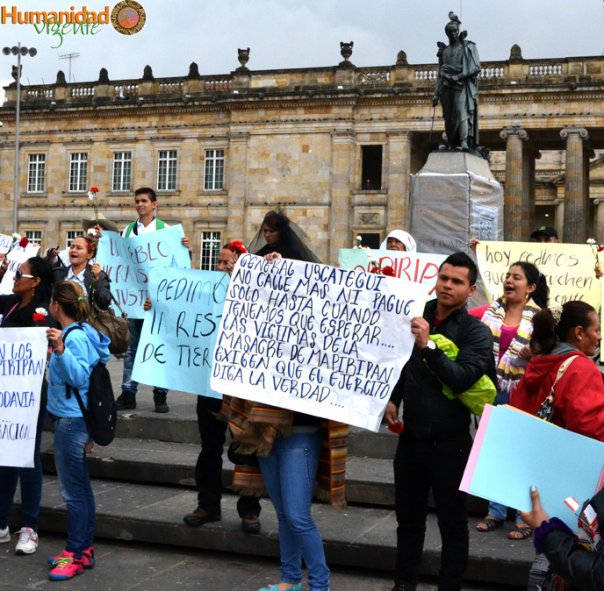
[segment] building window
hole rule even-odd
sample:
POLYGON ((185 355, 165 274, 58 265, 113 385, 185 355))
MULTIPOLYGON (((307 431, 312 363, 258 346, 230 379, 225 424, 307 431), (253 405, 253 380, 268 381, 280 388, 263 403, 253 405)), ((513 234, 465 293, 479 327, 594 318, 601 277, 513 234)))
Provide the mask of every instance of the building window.
POLYGON ((132 163, 131 152, 115 152, 113 159, 113 167, 112 190, 117 192, 122 191, 131 191, 131 183, 132 163))
POLYGON ((382 161, 383 147, 380 145, 365 145, 361 146, 362 166, 362 173, 361 190, 382 190, 382 161))
POLYGON ((42 241, 42 231, 25 231, 25 235, 29 242, 36 244, 40 246, 42 241))
POLYGON ((45 154, 30 154, 29 157, 28 174, 27 191, 30 193, 42 193, 45 189, 45 160, 46 158, 45 154))
POLYGON ((211 231, 206 232, 202 232, 201 237, 200 265, 200 269, 205 270, 215 270, 221 248, 221 232, 211 231))
POLYGON ((69 190, 71 192, 84 192, 87 188, 87 163, 88 157, 87 153, 72 153, 70 156, 70 167, 69 190))
POLYGON ((83 231, 81 230, 68 230, 66 233, 66 248, 68 249, 73 241, 74 240, 79 237, 83 235, 83 231))
POLYGON ((361 232, 356 235, 361 236, 362 240, 362 245, 368 247, 372 249, 378 249, 381 243, 380 234, 378 233, 365 233, 361 232))
POLYGON ((222 190, 224 185, 224 149, 212 149, 205 152, 204 190, 208 191, 217 190, 222 190))
POLYGON ((176 190, 177 152, 176 150, 160 150, 158 158, 158 183, 157 185, 158 191, 171 191, 176 190))

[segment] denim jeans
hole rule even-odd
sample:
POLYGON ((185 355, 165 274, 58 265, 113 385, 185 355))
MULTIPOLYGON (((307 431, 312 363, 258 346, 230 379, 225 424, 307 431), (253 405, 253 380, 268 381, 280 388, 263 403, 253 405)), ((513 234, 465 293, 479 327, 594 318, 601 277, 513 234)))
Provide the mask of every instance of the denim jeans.
POLYGON ((62 496, 67 506, 67 518, 68 516, 66 550, 74 553, 76 558, 80 558, 83 551, 93 545, 96 520, 95 511, 95 501, 90 481, 85 452, 85 446, 89 439, 85 423, 83 418, 54 418, 54 449, 55 463, 59 479, 62 496))
MULTIPOLYGON (((499 520, 505 521, 507 517, 508 507, 504 505, 497 503, 493 502, 489 502, 488 509, 488 515, 489 515, 499 520)), ((515 520, 516 524, 523 524, 522 518, 520 516, 520 512, 516 510, 515 516, 515 520)))
POLYGON ((293 436, 276 439, 272 450, 266 458, 259 458, 259 463, 268 492, 278 516, 281 570, 281 582, 296 584, 302 581, 302 558, 307 566, 310 591, 325 591, 329 589, 329 570, 326 564, 322 540, 311 514, 312 495, 318 464, 321 441, 319 431, 310 432, 294 432, 293 436))
POLYGON ((43 397, 39 414, 34 449, 34 468, 0 467, 0 529, 4 529, 8 525, 9 517, 18 481, 20 481, 21 499, 21 512, 20 527, 28 527, 37 531, 42 489, 42 469, 40 452, 41 438, 46 412, 45 395, 43 397))
MULTIPOLYGON (((136 395, 138 388, 138 382, 132 380, 132 372, 142 330, 143 323, 143 319, 128 319, 130 335, 129 345, 124 358, 124 363, 122 383, 122 391, 126 391, 136 395)), ((168 390, 156 387, 152 390, 156 393, 162 392, 167 394, 168 390)))

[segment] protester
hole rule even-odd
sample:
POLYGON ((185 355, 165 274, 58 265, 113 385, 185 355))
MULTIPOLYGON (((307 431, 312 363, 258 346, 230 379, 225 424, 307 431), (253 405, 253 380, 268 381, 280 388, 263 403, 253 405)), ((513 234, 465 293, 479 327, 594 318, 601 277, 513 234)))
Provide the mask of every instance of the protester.
POLYGON ((390 232, 386 238, 380 245, 380 250, 390 250, 399 251, 416 252, 416 243, 413 237, 406 231, 399 229, 395 229, 390 232))
POLYGON ((67 390, 77 388, 86 407, 90 375, 93 367, 100 362, 106 363, 110 356, 108 349, 109 339, 86 322, 90 312, 88 302, 80 285, 70 280, 54 285, 49 312, 61 328, 48 328, 47 335, 53 350, 49 364, 48 410, 53 422, 54 438, 53 444, 55 461, 63 498, 67 505, 67 539, 65 549, 58 555, 52 557, 48 560, 53 567, 49 574, 50 580, 67 580, 94 566, 95 499, 91 485, 86 460, 86 449, 90 440, 82 413, 75 396, 67 390))
MULTIPOLYGON (((141 187, 134 192, 134 200, 138 218, 126 226, 121 235, 125 237, 142 235, 160 230, 169 227, 164 221, 156 217, 155 213, 158 206, 157 196, 154 190, 148 187, 141 187)), ((121 393, 116 402, 118 410, 131 410, 136 409, 136 395, 138 388, 138 383, 131 378, 143 324, 143 319, 128 318, 130 337, 128 349, 125 355, 122 382, 121 393)), ((167 403, 167 392, 166 388, 153 387, 154 411, 160 413, 169 413, 169 407, 167 403)), ((189 249, 189 241, 185 236, 182 241, 183 246, 189 249)))
POLYGON ((468 560, 469 538, 465 493, 458 490, 472 443, 470 432, 470 410, 457 399, 448 399, 443 392, 443 385, 448 386, 456 395, 466 391, 486 374, 496 383, 491 331, 477 319, 469 315, 465 309, 468 298, 476 291, 477 269, 475 263, 464 253, 458 252, 447 257, 440 267, 435 287, 436 299, 427 303, 423 317, 412 318, 411 329, 415 339, 415 346, 388 403, 385 416, 387 423, 393 427, 398 421, 398 405, 403 402, 403 430, 400 436, 394 462, 396 516, 398 523, 394 591, 414 591, 417 587, 418 572, 423 550, 429 491, 433 491, 442 543, 441 565, 439 575, 439 589, 450 591, 460 590, 468 560), (428 338, 436 332, 455 342, 459 350, 457 358, 452 361, 428 338))
MULTIPOLYGON (((509 400, 509 392, 520 379, 531 355, 529 343, 533 328, 533 316, 543 307, 547 306, 549 290, 545 276, 531 263, 519 261, 511 265, 505 277, 503 295, 491 304, 472 309, 469 313, 478 318, 491 329, 494 338, 493 355, 496 366, 498 394, 495 404, 506 404, 509 400)), ((507 514, 507 507, 490 501, 487 516, 475 526, 479 532, 490 532, 504 525, 507 514)), ((529 538, 533 532, 522 521, 517 512, 515 527, 508 535, 509 539, 520 540, 529 538)))
POLYGON ((547 243, 559 243, 558 233, 554 227, 549 226, 539 226, 529 237, 536 242, 547 243))
POLYGON ((581 301, 571 301, 564 304, 559 319, 556 311, 542 310, 533 317, 534 328, 531 340, 531 349, 535 354, 531 359, 521 380, 511 393, 510 404, 530 414, 537 414, 548 397, 552 395, 553 412, 551 422, 572 431, 604 442, 604 386, 601 373, 590 357, 594 355, 601 338, 599 317, 593 306, 581 301), (561 364, 568 360, 570 364, 560 373, 561 364))
MULTIPOLYGON (((236 441, 240 443, 237 451, 243 455, 257 456, 262 476, 278 518, 281 568, 281 581, 258 591, 302 591, 302 559, 306 565, 310 591, 328 591, 330 575, 326 562, 322 539, 311 513, 314 483, 318 472, 320 451, 328 455, 322 466, 328 466, 331 473, 322 475, 319 484, 327 487, 332 503, 344 506, 344 480, 341 476, 345 468, 346 427, 330 420, 327 429, 321 429, 325 423, 322 419, 302 413, 232 398, 222 406, 236 441), (322 445, 322 434, 326 440, 322 445)), ((260 228, 266 243, 257 254, 266 255, 269 260, 281 257, 317 262, 317 257, 303 243, 294 230, 289 218, 282 213, 271 211, 265 217, 260 228)))
MULTIPOLYGON (((530 492, 532 505, 531 512, 522 513, 523 520, 535 529, 534 545, 538 554, 544 554, 548 560, 554 572, 562 576, 568 584, 580 591, 602 591, 604 587, 604 544, 600 543, 595 551, 591 551, 582 544, 564 522, 557 518, 550 518, 541 506, 539 493, 536 487, 532 487, 530 492)), ((604 521, 604 490, 600 490, 591 500, 590 504, 595 511, 600 525, 600 532, 604 521)))
MULTIPOLYGON (((201 442, 201 448, 195 468, 195 478, 198 490, 198 507, 183 518, 185 524, 192 527, 198 527, 204 524, 221 520, 222 476, 222 461, 227 423, 217 418, 222 403, 221 399, 204 396, 197 396, 197 419, 201 442)), ((237 504, 237 510, 241 520, 241 525, 243 533, 259 533, 261 528, 259 517, 261 510, 258 495, 240 494, 237 504)), ((238 258, 247 251, 241 241, 232 241, 224 246, 220 252, 216 270, 231 273, 238 258)))
POLYGON ((53 269, 53 282, 59 282, 65 280, 77 282, 81 287, 90 304, 94 303, 102 309, 107 309, 110 305, 112 300, 109 279, 98 263, 90 264, 91 260, 95 257, 95 247, 94 242, 90 236, 81 235, 72 241, 69 248, 69 266, 58 266, 53 269))
POLYGON ((313 262, 320 262, 319 258, 306 245, 303 240, 307 238, 304 232, 280 211, 269 211, 265 216, 257 235, 247 249, 259 256, 263 256, 276 252, 284 258, 313 262))
MULTIPOLYGON (((17 485, 20 482, 21 502, 19 538, 15 548, 15 554, 31 554, 36 551, 38 544, 38 518, 40 507, 42 484, 42 469, 40 453, 41 435, 46 413, 47 381, 43 379, 34 447, 34 468, 0 467, 0 543, 9 543, 11 539, 8 521, 17 485)), ((21 264, 14 277, 13 295, 0 295, 0 327, 25 327, 44 326, 48 324, 49 289, 52 281, 52 270, 44 259, 36 256, 29 259, 21 264), (38 308, 45 310, 37 313, 38 308)), ((7 269, 7 261, 5 258, 0 266, 0 282, 7 269)))

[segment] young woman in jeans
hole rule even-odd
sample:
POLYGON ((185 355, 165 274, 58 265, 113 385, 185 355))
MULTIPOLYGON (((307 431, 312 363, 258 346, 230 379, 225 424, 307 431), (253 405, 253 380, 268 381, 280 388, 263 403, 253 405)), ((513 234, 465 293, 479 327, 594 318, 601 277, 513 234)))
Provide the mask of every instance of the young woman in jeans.
POLYGON ((108 349, 109 339, 85 322, 90 312, 88 302, 80 285, 67 281, 54 285, 49 312, 62 329, 52 328, 46 333, 53 350, 49 366, 48 411, 52 418, 54 429, 54 450, 55 462, 63 498, 67 505, 67 540, 65 548, 59 555, 48 558, 52 568, 49 574, 50 580, 67 580, 94 566, 93 542, 95 527, 95 503, 86 461, 86 448, 90 441, 85 422, 74 394, 68 395, 67 386, 79 391, 84 405, 86 406, 90 374, 93 367, 100 362, 106 363, 110 356, 108 349))
MULTIPOLYGON (((12 541, 8 521, 18 482, 20 483, 21 499, 21 512, 19 536, 14 553, 21 555, 34 554, 38 545, 38 524, 42 487, 42 469, 40 453, 41 434, 46 414, 46 380, 43 380, 34 449, 34 468, 0 467, 0 544, 12 541)), ((35 322, 34 315, 39 307, 48 310, 52 272, 49 264, 42 257, 32 257, 21 264, 14 277, 13 294, 0 295, 0 328, 33 327, 39 324, 46 325, 49 318, 42 322, 35 322)), ((8 268, 8 261, 4 258, 0 263, 0 281, 8 268)))

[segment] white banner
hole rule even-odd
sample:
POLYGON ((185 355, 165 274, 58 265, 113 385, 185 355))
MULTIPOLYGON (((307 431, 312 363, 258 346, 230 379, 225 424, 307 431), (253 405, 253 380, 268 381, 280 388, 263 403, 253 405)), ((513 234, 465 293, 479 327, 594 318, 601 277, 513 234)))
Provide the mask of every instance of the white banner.
MULTIPOLYGON (((17 245, 12 248, 7 256, 9 263, 8 269, 0 283, 0 295, 12 294, 13 280, 15 272, 19 267, 21 263, 32 257, 37 256, 40 245, 30 242, 24 247, 17 245)), ((0 234, 0 254, 6 253, 15 241, 11 236, 0 234)))
POLYGON ((0 466, 24 467, 29 468, 34 467, 34 449, 40 402, 41 387, 46 365, 47 345, 46 328, 0 328, 0 466))
POLYGON ((377 431, 391 393, 412 350, 414 339, 410 330, 410 319, 423 313, 428 287, 391 277, 284 259, 271 263, 253 255, 243 255, 238 261, 230 281, 214 354, 211 387, 218 392, 342 422, 377 431))

